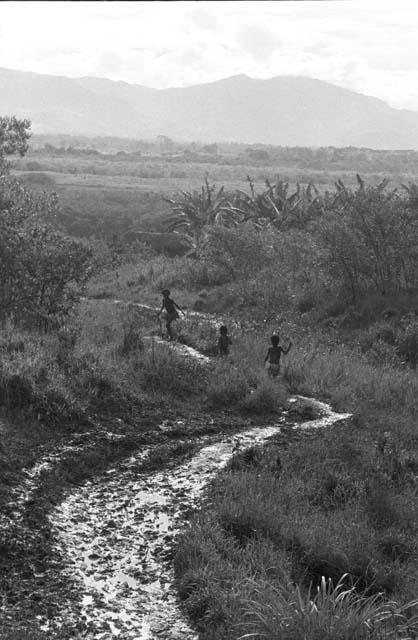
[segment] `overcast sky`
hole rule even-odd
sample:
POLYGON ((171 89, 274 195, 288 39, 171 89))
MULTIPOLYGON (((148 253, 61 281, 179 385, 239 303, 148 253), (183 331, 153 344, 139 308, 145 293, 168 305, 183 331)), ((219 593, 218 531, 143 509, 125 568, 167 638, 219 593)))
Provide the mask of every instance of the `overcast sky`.
POLYGON ((418 109, 418 0, 350 0, 312 1, 159 2, 0 2, 0 66, 14 69, 74 77, 97 76, 160 88, 208 82, 240 73, 259 78, 288 74, 310 76, 387 100, 392 106, 418 109))

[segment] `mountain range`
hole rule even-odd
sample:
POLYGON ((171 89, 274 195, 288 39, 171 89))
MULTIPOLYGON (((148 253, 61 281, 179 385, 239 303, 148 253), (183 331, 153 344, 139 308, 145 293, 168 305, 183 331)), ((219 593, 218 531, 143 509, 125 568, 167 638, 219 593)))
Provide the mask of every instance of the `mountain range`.
POLYGON ((179 88, 155 89, 119 81, 91 77, 73 78, 33 73, 0 68, 0 114, 30 118, 34 132, 103 136, 114 136, 149 139, 159 135, 167 136, 179 141, 260 143, 289 146, 352 146, 385 149, 418 149, 418 112, 391 108, 385 101, 315 79, 296 76, 280 76, 265 80, 239 75, 214 82, 179 88))

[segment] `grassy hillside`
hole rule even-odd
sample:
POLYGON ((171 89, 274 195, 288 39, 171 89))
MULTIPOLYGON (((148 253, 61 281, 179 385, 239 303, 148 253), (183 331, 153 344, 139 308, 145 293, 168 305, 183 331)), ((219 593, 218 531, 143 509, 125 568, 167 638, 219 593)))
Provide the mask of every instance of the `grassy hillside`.
MULTIPOLYGON (((276 422, 286 409, 293 418, 288 394, 301 393, 330 401, 334 407, 352 413, 353 419, 332 430, 298 435, 290 426, 265 447, 238 454, 209 489, 204 502, 177 543, 176 579, 184 607, 205 640, 234 640, 242 637, 319 639, 414 638, 417 632, 418 516, 416 500, 418 463, 417 413, 418 315, 418 217, 416 185, 395 192, 385 183, 368 182, 353 173, 345 185, 340 180, 330 193, 305 187, 296 192, 280 180, 264 186, 261 171, 274 165, 209 164, 228 188, 245 185, 245 193, 222 191, 208 183, 195 195, 204 163, 182 164, 187 177, 170 177, 177 164, 160 160, 158 177, 126 176, 127 171, 157 170, 155 160, 117 163, 114 159, 85 159, 61 157, 48 158, 43 154, 14 162, 14 171, 38 193, 55 189, 62 199, 58 222, 73 235, 109 238, 133 227, 159 228, 170 209, 160 198, 171 179, 177 190, 187 183, 186 192, 177 196, 174 222, 194 246, 194 257, 167 258, 142 247, 131 250, 108 243, 75 243, 46 225, 46 217, 55 213, 55 201, 30 195, 18 185, 2 187, 4 269, 2 308, 0 392, 2 408, 2 505, 8 505, 0 524, 4 579, 0 587, 5 598, 25 603, 15 571, 16 554, 20 553, 22 574, 33 576, 50 546, 42 501, 28 506, 37 516, 16 525, 12 489, 23 480, 22 470, 41 459, 45 451, 80 438, 89 446, 70 453, 42 486, 42 499, 59 501, 63 484, 80 481, 148 441, 166 441, 158 426, 165 419, 197 433, 240 428, 249 423, 276 422), (212 358, 204 367, 152 338, 161 331, 154 311, 166 286, 180 305, 194 311, 176 326, 177 340, 212 358), (270 379, 263 365, 272 332, 280 332, 283 346, 294 342, 278 379, 270 379), (232 341, 230 358, 219 359, 216 347, 219 325, 227 324, 232 341), (251 170, 260 170, 260 182, 245 184, 242 177, 251 170), (102 435, 110 425, 118 447, 102 435), (156 183, 155 190, 144 190, 142 180, 156 183), (147 303, 152 309, 139 308, 128 301, 147 303)), ((23 603, 19 615, 34 616, 23 603)))
MULTIPOLYGON (((285 433, 270 445, 236 457, 207 493, 207 500, 180 541, 176 562, 178 586, 185 608, 205 639, 253 637, 282 638, 410 638, 415 633, 417 604, 411 604, 416 596, 418 512, 415 504, 418 463, 416 419, 418 332, 418 300, 416 287, 407 288, 390 281, 390 265, 396 263, 394 244, 390 259, 384 242, 395 242, 397 224, 409 222, 407 238, 416 233, 415 204, 409 192, 403 196, 366 186, 360 181, 356 189, 343 192, 343 217, 336 217, 336 201, 315 220, 298 225, 298 217, 289 217, 279 230, 210 230, 198 259, 156 257, 125 264, 116 274, 109 271, 90 283, 90 295, 113 295, 156 303, 160 289, 170 287, 176 300, 218 314, 219 320, 230 324, 233 343, 231 362, 211 385, 209 395, 214 406, 229 405, 244 396, 242 375, 256 391, 252 394, 255 406, 268 408, 275 393, 270 381, 262 382, 262 365, 271 332, 279 330, 285 345, 289 336, 295 344, 286 360, 282 378, 286 390, 327 399, 336 407, 353 413, 352 421, 329 432, 314 433, 304 438, 285 433), (372 275, 384 251, 385 285, 372 275), (372 243, 375 256, 369 263, 368 242, 372 243)), ((415 261, 414 241, 402 254, 404 274, 415 261)), ((193 344, 204 350, 209 346, 195 336, 193 344)))

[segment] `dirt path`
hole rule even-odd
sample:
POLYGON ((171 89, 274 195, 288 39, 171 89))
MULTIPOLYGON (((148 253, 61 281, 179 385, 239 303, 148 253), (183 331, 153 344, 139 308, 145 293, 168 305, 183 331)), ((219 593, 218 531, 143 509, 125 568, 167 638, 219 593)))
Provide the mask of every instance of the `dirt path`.
MULTIPOLYGON (((181 613, 174 585, 174 576, 171 560, 176 535, 185 526, 190 512, 198 506, 203 490, 236 451, 264 442, 288 423, 285 413, 278 423, 267 427, 256 427, 242 432, 237 436, 214 436, 208 445, 208 438, 191 438, 184 443, 193 446, 194 456, 188 460, 181 458, 160 463, 158 470, 150 472, 148 462, 158 455, 160 444, 156 443, 126 459, 69 493, 64 501, 47 514, 50 527, 52 553, 59 561, 60 579, 71 586, 71 594, 60 611, 59 607, 47 616, 38 615, 37 620, 46 637, 61 637, 94 640, 109 640, 116 637, 122 640, 196 640, 197 636, 181 613), (69 635, 68 622, 72 628, 69 635)), ((325 427, 347 418, 348 414, 336 414, 323 402, 295 397, 289 403, 308 403, 319 418, 297 425, 299 429, 325 427)), ((60 452, 48 456, 31 470, 15 496, 17 502, 28 503, 43 472, 52 466, 60 456, 60 452)), ((209 359, 190 347, 173 343, 168 346, 184 356, 196 358, 205 367, 209 359)), ((76 450, 79 443, 73 442, 69 449, 76 450)))
MULTIPOLYGON (((204 446, 192 459, 178 466, 150 474, 138 472, 138 464, 146 459, 147 452, 131 458, 70 495, 49 517, 57 551, 63 557, 69 579, 78 583, 80 603, 79 613, 81 637, 97 640, 108 640, 117 637, 123 640, 191 640, 197 637, 181 614, 173 584, 173 571, 170 561, 172 540, 184 525, 191 510, 197 506, 203 490, 236 451, 264 441, 280 430, 280 423, 273 426, 248 430, 237 437, 226 437, 208 446, 204 446)), ((334 414, 326 404, 311 401, 323 417, 298 425, 301 429, 327 426, 347 418, 347 414, 334 414)), ((56 630, 60 623, 54 619, 44 622, 44 630, 56 630)))

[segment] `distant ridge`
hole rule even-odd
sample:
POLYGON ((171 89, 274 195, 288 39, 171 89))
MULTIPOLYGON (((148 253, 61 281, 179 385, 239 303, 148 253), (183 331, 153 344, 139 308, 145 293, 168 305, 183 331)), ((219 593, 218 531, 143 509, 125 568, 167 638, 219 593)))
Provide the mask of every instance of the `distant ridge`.
POLYGON ((147 138, 163 135, 182 141, 263 143, 290 146, 361 146, 380 149, 418 149, 418 112, 394 109, 380 99, 368 96, 316 79, 294 76, 280 76, 268 79, 254 79, 242 74, 212 82, 180 88, 154 89, 121 81, 84 77, 75 79, 0 68, 0 114, 31 118, 34 132, 147 138))

